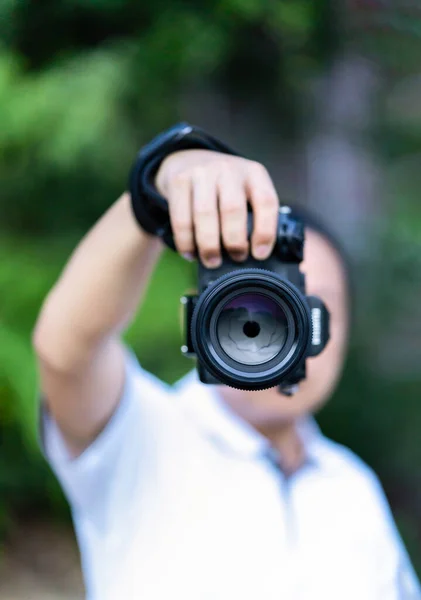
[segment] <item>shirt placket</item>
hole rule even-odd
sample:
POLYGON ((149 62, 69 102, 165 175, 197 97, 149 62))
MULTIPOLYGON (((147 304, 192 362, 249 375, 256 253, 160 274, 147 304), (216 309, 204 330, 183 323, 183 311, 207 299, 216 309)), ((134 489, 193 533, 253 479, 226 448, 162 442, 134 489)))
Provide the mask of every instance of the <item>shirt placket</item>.
POLYGON ((280 455, 275 449, 271 448, 266 451, 265 456, 267 462, 274 473, 278 484, 280 502, 282 503, 282 512, 285 520, 284 527, 286 538, 285 543, 287 547, 288 561, 288 600, 301 600, 300 589, 301 583, 299 567, 298 544, 298 532, 299 532, 296 512, 294 508, 293 495, 294 475, 286 475, 281 466, 280 455))

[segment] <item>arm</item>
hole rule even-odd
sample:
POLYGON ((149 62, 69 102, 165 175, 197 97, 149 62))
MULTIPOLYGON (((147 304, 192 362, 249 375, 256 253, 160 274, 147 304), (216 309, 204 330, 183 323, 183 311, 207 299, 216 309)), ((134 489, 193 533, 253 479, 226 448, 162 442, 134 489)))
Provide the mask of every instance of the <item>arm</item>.
MULTIPOLYGON (((45 300, 33 333, 33 342, 38 359, 42 390, 51 413, 58 425, 72 454, 76 457, 90 444, 105 426, 117 407, 124 384, 124 354, 120 334, 132 319, 160 252, 161 243, 140 230, 132 215, 129 196, 125 194, 112 206, 83 239, 70 258, 58 281, 45 300)), ((235 259, 242 260, 248 253, 246 224, 247 198, 251 202, 255 215, 251 249, 257 258, 265 258, 271 251, 275 238, 278 202, 270 177, 261 165, 244 159, 201 150, 176 152, 163 162, 157 176, 157 186, 168 199, 176 246, 179 252, 190 255, 196 252, 209 267, 216 266, 220 259, 220 238, 235 259)))
POLYGON ((123 347, 119 337, 120 332, 130 323, 160 252, 160 242, 140 230, 132 216, 129 196, 125 194, 106 212, 82 240, 70 258, 60 277, 45 300, 33 333, 33 342, 38 360, 42 391, 49 409, 60 428, 72 454, 76 455, 82 452, 104 427, 114 411, 124 385, 123 347))

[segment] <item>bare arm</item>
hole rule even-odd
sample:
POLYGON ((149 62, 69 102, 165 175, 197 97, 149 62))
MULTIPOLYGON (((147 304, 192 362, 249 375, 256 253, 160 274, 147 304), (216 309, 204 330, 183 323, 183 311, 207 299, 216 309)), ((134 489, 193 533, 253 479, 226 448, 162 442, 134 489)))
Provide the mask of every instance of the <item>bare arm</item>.
POLYGON ((130 323, 160 252, 161 243, 140 230, 132 216, 129 196, 125 193, 101 218, 82 240, 70 258, 59 279, 45 300, 33 334, 33 342, 38 359, 42 390, 49 408, 59 425, 73 454, 79 454, 102 429, 114 411, 124 383, 123 347, 118 335, 130 323))
MULTIPOLYGON (((82 240, 74 252, 59 279, 45 300, 33 334, 33 342, 38 359, 42 391, 51 412, 61 429, 72 453, 76 455, 82 452, 105 426, 118 404, 124 383, 124 357, 120 334, 132 319, 160 252, 161 242, 142 232, 132 216, 129 195, 125 194, 111 207, 82 240)), ((257 258, 266 258, 271 251, 275 238, 278 202, 270 177, 261 165, 244 159, 201 150, 176 152, 164 161, 157 175, 157 186, 169 201, 170 214, 177 250, 183 254, 198 254, 209 267, 216 266, 220 259, 220 240, 236 260, 243 260, 249 252, 247 237, 247 199, 251 202, 255 216, 251 250, 257 258)))

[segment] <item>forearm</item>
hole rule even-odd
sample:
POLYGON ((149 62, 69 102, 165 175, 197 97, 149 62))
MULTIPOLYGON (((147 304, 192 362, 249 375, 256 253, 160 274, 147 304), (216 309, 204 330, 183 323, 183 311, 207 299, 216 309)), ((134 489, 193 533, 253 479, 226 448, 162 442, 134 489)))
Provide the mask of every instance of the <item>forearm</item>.
POLYGON ((125 194, 112 205, 82 240, 74 251, 57 282, 45 300, 34 333, 34 343, 39 355, 55 364, 59 368, 70 368, 88 359, 108 338, 124 329, 133 317, 161 249, 161 242, 142 232, 132 215, 129 195, 125 194))
MULTIPOLYGON (((132 213, 129 195, 124 195, 107 212, 84 238, 73 253, 59 279, 45 301, 33 334, 33 342, 39 364, 40 386, 51 413, 60 427, 72 453, 77 456, 95 438, 109 420, 122 396, 126 374, 124 351, 117 337, 133 317, 162 246, 162 242, 142 232, 132 213)), ((203 150, 192 150, 172 153, 162 163, 156 177, 157 187, 168 202, 170 220, 176 248, 180 254, 196 255, 210 269, 220 262, 222 245, 236 261, 244 260, 250 251, 247 233, 247 200, 253 208, 253 230, 250 250, 261 260, 269 255, 274 244, 278 212, 278 200, 269 176, 261 165, 241 158, 203 150)))

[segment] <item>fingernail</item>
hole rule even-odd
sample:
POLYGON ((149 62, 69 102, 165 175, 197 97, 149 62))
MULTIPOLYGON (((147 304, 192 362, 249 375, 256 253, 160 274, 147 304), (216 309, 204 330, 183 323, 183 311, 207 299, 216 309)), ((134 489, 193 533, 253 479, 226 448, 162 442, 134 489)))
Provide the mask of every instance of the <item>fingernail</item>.
POLYGON ((183 253, 182 256, 185 259, 191 262, 192 261, 194 260, 194 255, 191 253, 190 253, 186 252, 188 253, 183 253))
POLYGON ((261 245, 256 247, 253 253, 256 259, 264 259, 268 257, 272 248, 268 245, 261 245))
POLYGON ((248 254, 244 252, 232 252, 231 254, 231 258, 235 261, 239 261, 239 262, 243 261, 247 258, 248 254))
POLYGON ((215 256, 216 257, 211 257, 206 259, 205 264, 210 268, 214 268, 219 267, 221 263, 221 259, 220 258, 215 256))

